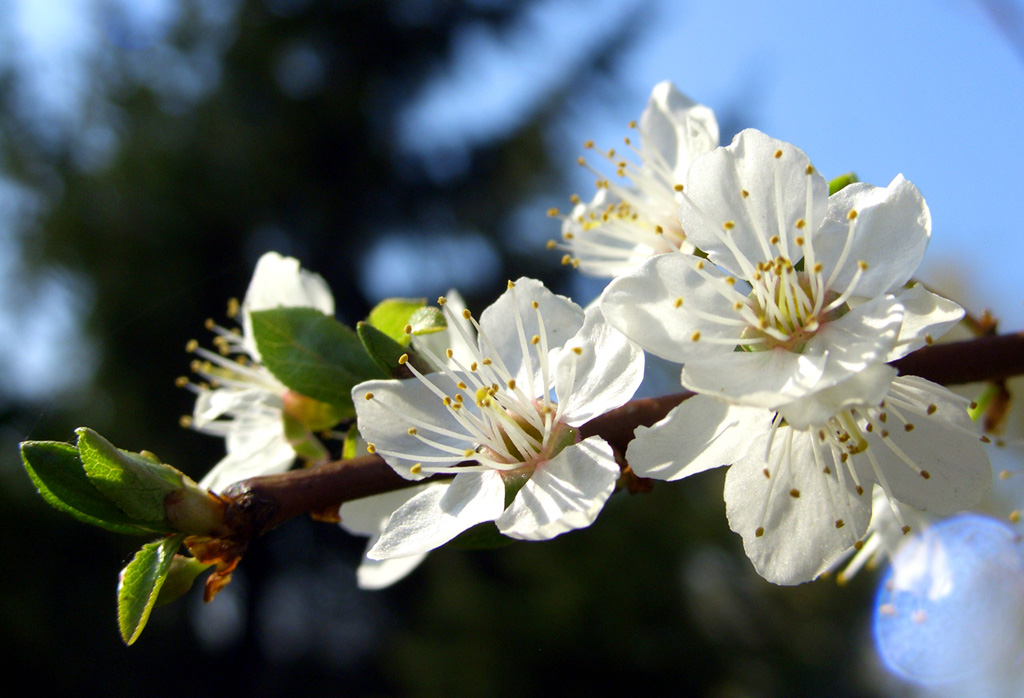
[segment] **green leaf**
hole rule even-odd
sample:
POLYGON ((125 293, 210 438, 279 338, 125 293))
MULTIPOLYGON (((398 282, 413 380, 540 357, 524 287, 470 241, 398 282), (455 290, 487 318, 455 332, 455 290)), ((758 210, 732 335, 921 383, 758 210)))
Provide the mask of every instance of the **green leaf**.
POLYGON ((829 182, 829 196, 833 195, 850 184, 860 181, 855 173, 850 172, 839 176, 829 182))
POLYGON ((401 356, 406 355, 409 362, 422 373, 429 373, 434 369, 426 364, 411 348, 399 344, 382 332, 366 322, 359 322, 356 327, 357 334, 366 352, 382 370, 387 372, 388 377, 395 378, 407 378, 412 377, 412 373, 404 366, 400 364, 401 356))
POLYGON ((174 556, 184 540, 185 535, 176 535, 144 545, 136 554, 122 572, 117 594, 118 608, 118 623, 123 641, 129 646, 135 642, 144 628, 170 570, 174 556))
POLYGON ((355 332, 328 316, 315 309, 294 307, 265 310, 251 313, 254 336, 264 364, 283 384, 292 390, 320 401, 352 409, 351 390, 357 383, 370 379, 387 377, 367 354, 355 332))
POLYGON ((447 322, 443 312, 439 308, 432 306, 425 306, 415 311, 409 319, 413 335, 419 335, 430 334, 441 331, 447 328, 447 322))
POLYGON ((118 449, 92 429, 78 428, 78 449, 85 473, 92 484, 107 498, 134 520, 156 525, 166 522, 165 500, 169 494, 185 488, 185 475, 168 465, 153 462, 150 458, 118 449))
POLYGON ((410 324, 410 317, 418 310, 424 307, 426 303, 426 298, 415 299, 391 298, 383 301, 372 309, 367 319, 368 323, 398 343, 404 345, 408 344, 410 336, 405 333, 405 326, 410 324))
POLYGON ((55 508, 71 515, 79 520, 117 533, 138 535, 165 532, 164 526, 135 521, 104 496, 89 480, 85 472, 77 449, 68 443, 31 441, 22 443, 20 448, 23 463, 27 473, 45 501, 55 508))

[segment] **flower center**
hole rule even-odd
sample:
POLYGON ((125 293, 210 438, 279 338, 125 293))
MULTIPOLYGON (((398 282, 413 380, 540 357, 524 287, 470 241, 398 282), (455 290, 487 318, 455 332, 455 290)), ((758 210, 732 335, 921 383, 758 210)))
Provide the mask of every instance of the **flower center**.
POLYGON ((758 275, 748 296, 748 306, 758 319, 758 324, 746 327, 741 334, 745 350, 758 351, 780 348, 797 353, 802 352, 812 337, 826 324, 845 315, 850 309, 837 292, 825 289, 819 272, 796 271, 795 267, 786 260, 780 259, 759 265, 758 275))

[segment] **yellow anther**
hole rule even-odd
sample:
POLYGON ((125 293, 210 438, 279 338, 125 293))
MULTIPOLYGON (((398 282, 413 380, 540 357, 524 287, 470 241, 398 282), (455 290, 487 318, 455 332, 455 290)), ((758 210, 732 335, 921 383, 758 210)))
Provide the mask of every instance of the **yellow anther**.
POLYGON ((582 355, 583 351, 581 347, 573 347, 572 350, 574 354, 578 355, 582 355))
POLYGON ((513 379, 509 379, 506 384, 509 391, 510 390, 515 390, 516 386, 516 381, 513 379))
POLYGON ((735 222, 731 220, 727 221, 725 221, 722 225, 723 229, 726 230, 732 230, 735 226, 735 222))
POLYGON ((695 331, 691 336, 691 340, 695 342, 699 340, 701 336, 701 334, 699 331, 695 331))
POLYGON ((471 312, 467 309, 463 309, 462 313, 461 313, 463 318, 469 320, 472 316, 471 312))
POLYGON ((858 267, 862 272, 867 270, 868 269, 868 265, 866 261, 860 260, 856 263, 858 267))
POLYGON ((450 407, 452 404, 452 400, 449 396, 445 396, 442 401, 444 405, 450 407))
POLYGON ((845 524, 845 522, 841 519, 837 519, 835 522, 835 526, 837 529, 842 528, 845 524))
POLYGON ((928 415, 932 415, 938 410, 937 405, 933 404, 928 405, 928 406, 926 411, 928 415))
POLYGON ((186 352, 190 353, 196 351, 199 345, 197 340, 192 339, 187 342, 186 347, 186 352))
POLYGON ((655 229, 655 233, 660 235, 664 233, 664 230, 662 226, 656 224, 655 229))
POLYGON ((417 430, 415 427, 411 427, 407 429, 408 436, 409 435, 414 436, 417 434, 417 430))
POLYGON ((821 273, 823 269, 823 265, 820 263, 815 263, 813 270, 816 273, 821 273))
POLYGON ((492 364, 492 360, 489 358, 486 358, 486 357, 482 359, 482 364, 486 366, 488 366, 492 364))
POLYGON ((575 205, 581 203, 581 199, 577 194, 573 194, 568 198, 570 198, 570 202, 574 204, 575 205))
POLYGON ((414 463, 410 468, 410 473, 414 475, 419 475, 422 471, 422 463, 414 463))
POLYGON ((591 149, 595 146, 593 140, 588 140, 584 142, 583 147, 586 149, 591 149))
POLYGON ((684 185, 680 184, 675 184, 673 187, 674 191, 679 192, 685 191, 684 190, 684 185))
POLYGON ((476 453, 474 449, 470 448, 468 448, 464 450, 463 455, 464 458, 469 458, 473 457, 476 453))
POLYGON ((375 444, 371 443, 368 443, 366 448, 368 453, 371 454, 375 454, 376 452, 376 448, 375 444))
POLYGON ((185 387, 189 382, 188 378, 184 376, 179 376, 175 381, 175 386, 179 388, 185 387))
POLYGON ((190 428, 192 424, 192 416, 184 415, 179 418, 179 425, 183 428, 190 428))
POLYGON ((531 303, 531 307, 534 309, 538 309, 539 305, 537 301, 532 301, 531 303))
POLYGON ((633 129, 637 128, 637 123, 635 120, 631 120, 628 124, 629 129, 633 129))
POLYGON ((568 254, 564 254, 561 259, 562 266, 569 266, 572 262, 572 257, 568 254))
POLYGON ((749 191, 745 190, 746 189, 741 189, 740 193, 741 193, 742 198, 746 198, 749 197, 749 191))
POLYGON ((762 527, 758 527, 755 531, 755 536, 757 537, 761 537, 764 535, 765 529, 762 527))
POLYGON ((471 363, 470 368, 471 372, 473 372, 477 371, 478 365, 475 361, 471 363))
POLYGON ((677 297, 674 302, 673 304, 675 308, 680 308, 683 304, 683 298, 681 297, 677 297))
POLYGON ((782 149, 777 149, 774 154, 774 158, 778 159, 782 157, 783 153, 782 149))
POLYGON ((408 358, 408 354, 404 354, 400 356, 398 361, 399 365, 404 365, 408 362, 409 356, 408 358))
POLYGON ((848 220, 853 220, 857 218, 858 214, 857 210, 856 209, 852 209, 848 212, 847 216, 848 220))
POLYGON ((558 243, 554 240, 548 240, 546 244, 546 249, 550 250, 556 248, 557 244, 558 243))
POLYGON ((771 244, 775 244, 775 245, 779 244, 781 238, 777 235, 773 235, 769 240, 771 244))
POLYGON ((560 213, 558 208, 557 207, 553 207, 548 209, 547 214, 550 217, 557 217, 560 213))
MULTIPOLYGON (((798 229, 802 229, 806 226, 806 222, 805 220, 801 218, 802 219, 798 219, 794 226, 798 229)), ((803 244, 802 242, 798 244, 803 244)))
POLYGON ((461 381, 457 383, 457 387, 462 390, 468 390, 468 388, 467 384, 461 381))
POLYGON ((802 247, 805 243, 805 239, 801 236, 797 236, 794 240, 797 245, 802 247))
POLYGON ((725 281, 727 285, 733 286, 737 282, 736 278, 732 277, 727 277, 725 281))
POLYGON ((794 498, 799 498, 800 496, 800 492, 798 489, 794 488, 789 491, 790 496, 794 498))
POLYGON ((412 328, 411 324, 406 324, 403 329, 403 333, 409 336, 412 332, 412 328))
POLYGON ((204 322, 204 327, 208 330, 212 330, 216 327, 215 323, 212 318, 207 318, 204 322))
POLYGON ((814 169, 812 165, 808 164, 805 169, 805 173, 806 175, 810 175, 814 173, 814 169))
POLYGON ((445 297, 441 296, 439 296, 437 300, 437 304, 440 306, 444 306, 445 305, 447 301, 445 297))
POLYGON ((366 392, 364 396, 364 398, 368 401, 373 400, 375 395, 371 392, 366 392))
POLYGON ((447 358, 452 359, 454 354, 453 350, 451 348, 447 348, 445 353, 447 358))
POLYGON ((535 345, 539 344, 540 340, 540 339, 539 335, 533 335, 530 341, 532 343, 531 344, 535 345))

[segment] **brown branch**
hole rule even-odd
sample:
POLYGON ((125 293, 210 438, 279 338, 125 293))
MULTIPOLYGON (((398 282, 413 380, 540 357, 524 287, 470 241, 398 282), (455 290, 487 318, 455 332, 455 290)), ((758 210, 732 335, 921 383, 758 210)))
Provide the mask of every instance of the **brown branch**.
MULTIPOLYGON (((399 476, 379 456, 367 455, 348 460, 336 461, 316 468, 293 471, 278 475, 256 477, 233 484, 221 496, 228 503, 225 522, 240 540, 250 540, 294 516, 339 506, 345 502, 418 484, 399 476)), ((944 385, 1003 379, 1024 373, 1024 332, 1012 334, 986 336, 967 341, 928 346, 893 363, 902 374, 920 376, 944 385)), ((581 427, 581 437, 600 435, 620 452, 624 452, 637 426, 651 426, 693 393, 683 392, 662 397, 634 400, 619 408, 596 418, 581 427)))

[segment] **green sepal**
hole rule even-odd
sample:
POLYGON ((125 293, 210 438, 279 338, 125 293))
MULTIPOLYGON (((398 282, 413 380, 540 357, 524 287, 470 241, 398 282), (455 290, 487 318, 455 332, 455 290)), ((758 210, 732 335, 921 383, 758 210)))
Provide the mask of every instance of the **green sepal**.
POLYGON ((408 344, 410 340, 409 335, 405 331, 405 326, 411 324, 410 319, 417 311, 425 306, 426 302, 425 298, 414 299, 392 298, 381 302, 370 311, 366 321, 375 328, 403 346, 408 344))
POLYGON ((967 411, 970 418, 973 422, 978 422, 985 413, 989 406, 1001 393, 1003 389, 999 384, 988 384, 973 401, 973 406, 969 406, 967 411))
POLYGON ((84 470, 78 449, 68 443, 29 441, 21 444, 20 448, 23 463, 27 473, 45 501, 55 508, 69 514, 82 522, 97 526, 116 533, 135 535, 170 532, 163 523, 140 522, 133 519, 103 495, 90 481, 84 470))
POLYGON ((390 378, 407 378, 412 376, 411 372, 404 366, 400 362, 402 356, 406 355, 409 362, 422 373, 430 373, 433 369, 428 365, 409 347, 401 345, 375 327, 366 322, 359 322, 356 327, 357 334, 366 352, 382 370, 386 371, 390 378))
POLYGON ((356 425, 352 424, 348 430, 343 441, 340 455, 342 459, 351 459, 356 457, 359 437, 359 432, 356 425))
POLYGON ((84 471, 90 482, 108 499, 135 521, 158 524, 166 521, 165 501, 170 493, 185 489, 187 482, 195 487, 194 483, 176 469, 166 464, 154 463, 150 458, 118 449, 92 429, 80 428, 75 431, 79 435, 78 448, 84 471))
POLYGON ((185 539, 185 535, 175 535, 144 545, 122 571, 117 593, 118 621, 120 631, 123 641, 128 645, 134 644, 147 622, 170 570, 175 554, 185 539))
POLYGON ((858 182, 860 181, 855 173, 849 172, 832 179, 829 183, 829 195, 831 196, 844 188, 850 184, 858 182))
POLYGON ((291 307, 250 312, 254 337, 263 363, 282 384, 299 393, 320 401, 348 408, 350 417, 354 412, 350 391, 357 383, 370 379, 387 377, 365 351, 356 333, 333 318, 313 308, 291 307))
POLYGON ((203 563, 193 557, 174 554, 165 580, 159 591, 153 607, 158 607, 174 601, 189 591, 200 574, 210 568, 215 563, 203 563))
POLYGON ((283 417, 284 433, 286 439, 298 455, 304 458, 315 461, 328 458, 330 454, 317 437, 300 421, 285 413, 283 417))
POLYGON ((447 322, 443 312, 439 308, 432 306, 425 306, 413 312, 409 319, 408 324, 412 327, 411 335, 421 335, 432 334, 447 329, 447 322))
POLYGON ((485 522, 476 525, 464 531, 449 542, 448 546, 459 549, 491 549, 503 547, 513 544, 514 540, 501 534, 493 522, 485 522))

